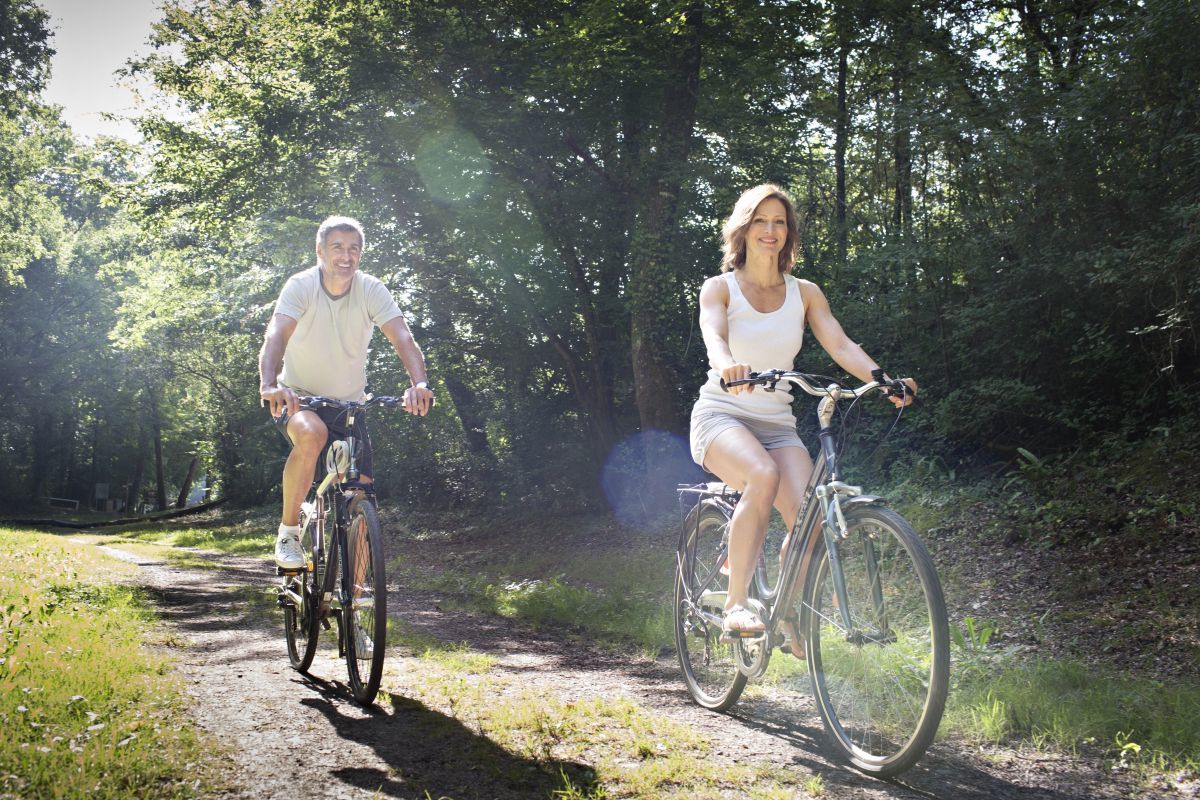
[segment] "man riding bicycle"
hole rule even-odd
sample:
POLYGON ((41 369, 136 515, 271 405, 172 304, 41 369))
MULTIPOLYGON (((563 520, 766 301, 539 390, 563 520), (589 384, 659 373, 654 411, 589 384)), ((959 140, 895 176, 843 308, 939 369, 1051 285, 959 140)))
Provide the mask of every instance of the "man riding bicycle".
MULTIPOLYGON (((282 474, 283 509, 275 550, 276 565, 284 569, 296 569, 304 565, 299 526, 301 504, 331 430, 340 437, 346 434, 332 410, 300 410, 299 395, 316 395, 349 401, 361 401, 366 395, 366 359, 374 327, 380 328, 401 360, 413 383, 404 393, 404 407, 412 414, 424 416, 431 406, 433 394, 428 388, 424 357, 389 289, 381 280, 358 270, 366 239, 360 222, 347 217, 333 216, 320 223, 316 238, 317 265, 291 276, 279 296, 259 355, 260 397, 292 447, 282 474)), ((360 483, 371 483, 372 468, 371 446, 362 414, 357 417, 354 434, 363 445, 357 459, 360 483)))

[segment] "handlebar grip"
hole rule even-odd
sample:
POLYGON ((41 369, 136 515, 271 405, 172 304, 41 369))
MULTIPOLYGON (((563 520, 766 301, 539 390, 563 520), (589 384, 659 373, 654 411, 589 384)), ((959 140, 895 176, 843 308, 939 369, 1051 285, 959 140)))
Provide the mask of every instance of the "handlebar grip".
MULTIPOLYGON (((430 397, 429 404, 431 410, 436 404, 436 397, 430 397)), ((399 404, 404 405, 402 399, 399 404)))
POLYGON ((754 372, 750 372, 747 379, 732 381, 727 383, 723 378, 719 379, 720 385, 723 391, 728 392, 730 386, 736 386, 756 383, 761 373, 754 372))

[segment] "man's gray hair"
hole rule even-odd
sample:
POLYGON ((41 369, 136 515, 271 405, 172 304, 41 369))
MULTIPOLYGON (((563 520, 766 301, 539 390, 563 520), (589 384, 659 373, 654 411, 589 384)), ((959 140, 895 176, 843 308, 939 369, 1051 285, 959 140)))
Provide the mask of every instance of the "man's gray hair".
POLYGON ((353 218, 343 216, 330 216, 320 224, 316 237, 316 247, 322 247, 325 243, 328 232, 332 230, 353 231, 359 235, 361 245, 365 250, 365 235, 362 224, 353 218))

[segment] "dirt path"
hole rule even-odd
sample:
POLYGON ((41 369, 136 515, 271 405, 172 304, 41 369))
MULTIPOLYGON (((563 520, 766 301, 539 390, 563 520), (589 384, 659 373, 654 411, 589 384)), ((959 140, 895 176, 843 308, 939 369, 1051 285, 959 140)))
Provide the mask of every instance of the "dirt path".
MULTIPOLYGON (((230 798, 454 798, 548 798, 562 785, 557 769, 586 774, 586 764, 540 764, 505 750, 441 709, 431 708, 404 694, 418 660, 392 647, 377 708, 363 710, 349 699, 343 666, 324 645, 307 678, 289 668, 281 634, 265 612, 272 600, 263 592, 274 583, 273 568, 262 560, 220 556, 213 570, 181 569, 137 555, 113 553, 140 564, 142 581, 168 627, 178 667, 195 702, 195 722, 227 746, 232 761, 230 798)), ((801 776, 820 775, 828 798, 941 798, 963 800, 1038 798, 1073 800, 1137 797, 1139 791, 1124 776, 1107 774, 1094 763, 1007 751, 975 752, 940 743, 899 783, 870 780, 828 759, 819 720, 810 706, 789 714, 764 697, 745 699, 734 715, 712 714, 692 704, 671 661, 641 659, 571 641, 564 631, 532 629, 509 619, 441 609, 439 596, 392 587, 389 611, 403 614, 415 631, 444 641, 462 642, 497 659, 496 670, 513 676, 523 689, 564 699, 629 697, 645 709, 689 726, 715 742, 712 757, 732 762, 768 764, 801 776)))

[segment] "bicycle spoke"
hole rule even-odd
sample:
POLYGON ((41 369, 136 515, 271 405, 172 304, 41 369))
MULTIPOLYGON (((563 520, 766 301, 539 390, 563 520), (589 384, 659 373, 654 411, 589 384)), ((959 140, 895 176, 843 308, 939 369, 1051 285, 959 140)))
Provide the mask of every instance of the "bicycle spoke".
POLYGON ((852 627, 847 633, 834 606, 830 560, 823 554, 809 578, 816 583, 808 588, 809 634, 814 654, 810 667, 819 707, 834 738, 858 767, 879 774, 894 774, 908 767, 924 751, 935 732, 945 698, 948 654, 944 606, 928 556, 907 524, 891 511, 869 509, 848 515, 848 537, 837 543, 852 627))
MULTIPOLYGON (((727 592, 727 579, 720 571, 727 547, 728 517, 720 507, 702 502, 695 507, 685 523, 686 545, 678 555, 675 594, 675 638, 680 662, 689 691, 697 703, 708 708, 723 710, 736 702, 745 684, 745 677, 738 673, 732 646, 719 642, 720 628, 701 615, 705 595, 715 598, 727 592)), ((719 613, 719 608, 714 607, 707 610, 719 613)))

